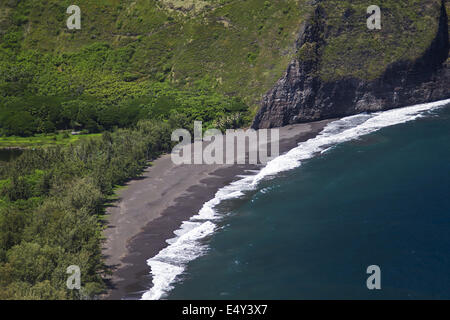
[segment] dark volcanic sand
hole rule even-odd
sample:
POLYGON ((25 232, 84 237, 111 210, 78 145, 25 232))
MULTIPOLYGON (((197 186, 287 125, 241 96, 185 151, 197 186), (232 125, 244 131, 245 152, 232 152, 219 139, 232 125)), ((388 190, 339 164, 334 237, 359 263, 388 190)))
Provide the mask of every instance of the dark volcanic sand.
MULTIPOLYGON (((198 212, 202 208, 203 204, 213 198, 217 190, 237 179, 237 175, 244 174, 246 170, 257 169, 256 165, 185 165, 177 166, 173 164, 169 155, 165 155, 154 162, 153 166, 146 169, 142 178, 130 182, 125 189, 120 192, 120 199, 115 206, 108 209, 109 219, 109 224, 105 232, 106 239, 103 250, 107 265, 111 266, 114 270, 112 278, 107 280, 111 283, 108 295, 103 298, 110 299, 140 299, 143 292, 149 289, 152 285, 152 278, 146 261, 167 246, 166 240, 174 237, 173 232, 178 229, 183 221, 187 220, 198 212)), ((300 142, 305 141, 317 135, 330 120, 326 120, 305 124, 299 124, 280 128, 280 153, 284 153, 293 148, 300 142)))

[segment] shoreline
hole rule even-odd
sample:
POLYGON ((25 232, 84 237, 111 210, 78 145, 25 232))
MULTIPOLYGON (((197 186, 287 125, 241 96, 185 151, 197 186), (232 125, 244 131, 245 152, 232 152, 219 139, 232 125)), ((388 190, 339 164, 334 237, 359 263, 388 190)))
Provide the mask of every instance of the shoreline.
MULTIPOLYGON (((204 203, 212 199, 218 190, 234 181, 247 170, 254 170, 262 167, 254 165, 185 165, 177 166, 173 164, 169 155, 163 155, 144 171, 143 176, 127 183, 126 187, 118 192, 119 200, 107 210, 107 228, 103 231, 106 239, 103 245, 103 252, 106 264, 114 270, 112 277, 105 278, 108 284, 108 292, 100 298, 105 299, 140 299, 143 292, 148 290, 152 284, 152 277, 146 261, 167 246, 166 240, 174 237, 174 231, 180 227, 181 223, 199 212, 204 203)), ((330 122, 335 119, 292 125, 280 128, 280 155, 295 147, 299 143, 314 137, 330 122)))

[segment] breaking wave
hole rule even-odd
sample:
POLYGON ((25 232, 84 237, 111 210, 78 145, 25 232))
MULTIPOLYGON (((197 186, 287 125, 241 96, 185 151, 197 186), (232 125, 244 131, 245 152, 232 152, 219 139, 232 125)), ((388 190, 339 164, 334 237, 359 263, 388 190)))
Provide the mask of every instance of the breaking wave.
POLYGON ((175 237, 167 240, 168 246, 162 250, 155 256, 147 260, 153 279, 153 286, 141 296, 143 300, 154 300, 163 298, 171 290, 179 275, 183 273, 188 263, 206 253, 209 247, 201 240, 213 234, 218 227, 215 222, 222 217, 214 208, 223 201, 242 197, 246 191, 254 190, 258 185, 260 181, 276 174, 299 167, 302 161, 311 158, 317 154, 326 152, 341 143, 357 139, 362 136, 372 133, 380 129, 414 120, 427 115, 431 111, 440 107, 450 104, 450 99, 441 101, 368 114, 367 113, 346 117, 328 124, 316 137, 303 142, 288 152, 272 160, 263 168, 255 174, 246 176, 220 189, 213 199, 205 203, 200 211, 188 221, 183 222, 181 226, 175 233, 175 237))

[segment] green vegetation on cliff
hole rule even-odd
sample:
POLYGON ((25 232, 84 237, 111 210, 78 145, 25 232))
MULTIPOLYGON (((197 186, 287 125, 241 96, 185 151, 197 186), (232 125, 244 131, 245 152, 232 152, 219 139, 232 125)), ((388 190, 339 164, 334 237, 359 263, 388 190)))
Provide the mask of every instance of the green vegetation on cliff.
MULTIPOLYGON (((300 23, 306 11, 293 0, 267 1, 106 1, 90 0, 81 2, 82 30, 70 31, 66 28, 66 9, 73 1, 50 0, 30 1, 0 0, 0 125, 2 135, 27 136, 71 129, 91 132, 110 131, 95 139, 83 139, 75 144, 56 146, 27 151, 14 161, 0 167, 0 299, 58 299, 91 297, 105 289, 101 276, 108 272, 101 259, 101 238, 103 207, 116 185, 138 175, 148 160, 169 149, 170 132, 175 128, 191 126, 193 120, 202 120, 209 126, 225 128, 242 126, 251 119, 248 107, 255 109, 260 96, 279 78, 295 51, 294 44, 300 23), (80 265, 83 289, 81 293, 66 289, 66 268, 70 265, 80 265)), ((39 139, 10 137, 12 141, 39 139)))
POLYGON ((285 72, 286 67, 293 58, 318 63, 314 71, 325 81, 348 77, 371 79, 381 76, 389 65, 400 60, 415 60, 423 54, 436 36, 441 0, 378 0, 382 13, 382 30, 367 30, 367 6, 378 3, 360 0, 272 0, 84 0, 77 3, 71 0, 0 0, 0 134, 6 143, 28 145, 42 137, 42 144, 57 144, 34 151, 27 150, 16 160, 0 167, 0 299, 58 299, 91 297, 104 289, 102 275, 108 272, 102 261, 101 251, 104 205, 116 186, 139 174, 149 160, 170 149, 170 132, 175 128, 192 126, 193 120, 203 120, 206 127, 234 128, 248 125, 262 97, 285 72), (65 289, 66 267, 77 263, 82 269, 83 294, 65 289), (302 25, 320 23, 321 34, 298 50, 296 46, 302 25), (67 9, 72 3, 81 6, 82 30, 67 30, 67 9), (60 132, 70 130, 104 134, 91 138, 85 137, 73 144, 67 142, 77 139, 60 132), (321 8, 319 17, 313 15, 317 7, 321 8))
MULTIPOLYGON (((326 81, 350 76, 365 79, 373 79, 380 76, 389 65, 400 60, 414 60, 422 55, 436 35, 441 0, 385 0, 378 2, 382 15, 382 30, 367 30, 367 7, 375 3, 363 0, 352 1, 334 0, 319 1, 291 0, 264 1, 260 0, 201 0, 179 1, 174 0, 150 1, 87 0, 80 2, 82 30, 67 30, 67 9, 73 2, 68 0, 5 0, 0 2, 0 126, 4 135, 45 133, 63 129, 84 129, 95 132, 133 125, 140 119, 166 118, 172 112, 187 114, 194 119, 200 113, 206 116, 204 122, 236 112, 227 109, 233 98, 243 102, 248 108, 239 110, 242 123, 249 123, 259 104, 261 96, 280 78, 289 62, 297 54, 295 45, 302 23, 310 22, 314 9, 319 5, 323 12, 319 22, 323 27, 322 42, 314 51, 314 55, 320 54, 319 76, 326 81), (189 102, 178 98, 185 96, 193 97, 189 102), (164 110, 161 116, 157 110, 164 110)), ((311 56, 310 48, 301 48, 297 56, 307 55, 304 59, 319 59, 311 56)))
POLYGON ((133 125, 140 119, 159 117, 164 118, 175 109, 196 119, 201 112, 206 117, 205 122, 236 112, 227 108, 239 100, 248 106, 239 110, 243 123, 249 123, 251 116, 244 111, 250 109, 255 112, 260 98, 282 74, 295 50, 294 44, 300 25, 310 7, 291 0, 267 1, 254 0, 242 1, 143 1, 89 0, 80 2, 82 25, 81 30, 68 30, 66 26, 66 10, 73 2, 68 0, 28 1, 7 0, 0 3, 0 125, 4 134, 16 134, 22 129, 24 135, 70 128, 85 129, 94 132, 133 125), (162 109, 163 115, 157 114, 162 109))
POLYGON ((402 60, 413 61, 421 57, 431 44, 437 34, 441 10, 442 0, 386 0, 375 2, 360 0, 349 1, 333 0, 321 1, 324 12, 320 22, 324 24, 324 33, 325 43, 321 49, 323 54, 320 64, 320 77, 325 80, 334 80, 344 77, 354 77, 365 80, 371 80, 381 76, 389 65, 402 60), (368 14, 366 14, 368 6, 376 3, 381 8, 381 30, 368 30, 366 23, 368 14))

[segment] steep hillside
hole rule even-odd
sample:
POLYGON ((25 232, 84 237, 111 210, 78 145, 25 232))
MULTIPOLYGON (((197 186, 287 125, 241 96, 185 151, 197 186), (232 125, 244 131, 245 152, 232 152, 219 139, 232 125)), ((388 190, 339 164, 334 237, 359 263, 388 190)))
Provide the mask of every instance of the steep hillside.
MULTIPOLYGON (((0 5, 0 93, 8 110, 21 109, 16 105, 35 104, 14 98, 25 96, 59 96, 61 105, 73 101, 104 106, 100 109, 114 112, 107 106, 116 105, 129 98, 140 99, 137 105, 144 105, 144 116, 153 117, 159 101, 154 100, 157 95, 170 96, 169 100, 181 104, 186 103, 177 98, 191 95, 198 96, 199 88, 227 104, 226 97, 238 97, 255 112, 261 97, 276 82, 295 53, 295 43, 300 25, 312 7, 304 1, 285 0, 269 1, 252 0, 244 1, 237 0, 179 1, 83 0, 78 3, 81 9, 81 30, 68 30, 66 23, 68 16, 66 9, 75 2, 66 0, 1 0, 0 5)), ((108 127, 108 121, 101 119, 96 122, 101 127, 108 127)), ((0 123, 8 122, 12 116, 0 116, 0 123)), ((55 122, 50 115, 45 115, 43 122, 55 122)), ((24 111, 35 117, 35 111, 28 109, 24 111)), ((87 116, 103 118, 98 112, 87 116)), ((207 102, 194 109, 208 108, 207 102)), ((90 129, 96 126, 83 124, 90 129)), ((159 103, 166 106, 172 103, 159 103)), ((64 126, 71 126, 68 121, 64 126)))
POLYGON ((0 0, 0 136, 14 140, 53 141, 56 146, 26 150, 15 160, 0 164, 0 299, 91 299, 105 290, 105 278, 112 270, 105 262, 102 252, 105 207, 109 206, 117 186, 139 176, 151 160, 171 150, 170 134, 178 127, 192 127, 193 120, 204 120, 205 127, 232 128, 248 126, 254 117, 253 128, 265 128, 390 108, 449 97, 450 75, 448 17, 450 5, 443 0, 379 0, 382 13, 382 30, 367 30, 367 7, 374 2, 359 0, 59 0, 0 0), (80 265, 83 286, 80 292, 67 289, 67 265, 80 265), (66 9, 76 3, 81 9, 81 30, 68 30, 66 9), (56 137, 70 141, 70 129, 84 132, 103 132, 94 138, 84 138, 74 144, 66 145, 56 137))
MULTIPOLYGON (((387 74, 408 68, 404 63, 415 61, 425 56, 433 41, 447 24, 441 10, 442 0, 381 0, 382 30, 368 30, 366 25, 368 1, 316 0, 277 0, 273 1, 251 0, 195 0, 187 1, 165 0, 155 1, 84 0, 80 2, 82 25, 81 30, 68 30, 66 26, 67 8, 74 2, 66 0, 1 0, 0 5, 0 97, 0 124, 5 134, 15 134, 19 131, 37 133, 72 127, 94 131, 133 124, 138 118, 168 117, 172 109, 207 122, 240 111, 242 125, 260 108, 261 97, 268 92, 253 126, 271 126, 349 114, 366 109, 363 105, 369 105, 368 110, 387 108, 394 100, 364 95, 367 90, 390 90, 379 83, 387 74), (51 107, 44 107, 36 99, 50 96, 56 99, 51 107), (28 127, 17 119, 27 119, 40 118, 28 127), (344 108, 334 100, 350 101, 353 107, 344 108), (304 75, 310 84, 291 82, 304 75), (342 91, 341 87, 350 92, 339 96, 326 91, 342 91), (122 121, 105 116, 113 113, 121 114, 122 121), (73 119, 75 113, 84 113, 84 117, 73 119), (13 130, 7 126, 11 123, 21 130, 13 130), (361 95, 352 96, 351 91, 361 91, 361 95), (70 110, 60 116, 56 110, 70 110), (283 76, 287 65, 290 75, 283 76), (283 114, 284 120, 271 114, 283 114), (237 103, 241 107, 228 107, 237 103), (193 99, 186 103, 187 96, 193 99)), ((406 96, 416 94, 409 90, 395 94, 406 97, 395 106, 411 102, 406 96)), ((431 99, 444 95, 421 93, 431 99)), ((398 81, 392 87, 402 87, 398 81)), ((418 81, 431 82, 431 78, 418 81)), ((437 46, 446 46, 442 41, 437 46)))
POLYGON ((380 6, 382 23, 381 30, 368 30, 366 23, 366 11, 371 2, 367 1, 331 1, 319 1, 314 13, 308 20, 298 40, 298 52, 296 58, 291 61, 285 74, 271 90, 264 96, 261 109, 254 120, 253 127, 258 128, 280 126, 288 124, 344 116, 366 111, 375 111, 448 98, 450 94, 450 72, 448 60, 449 40, 447 11, 449 7, 443 0, 407 1, 382 1, 380 6))

